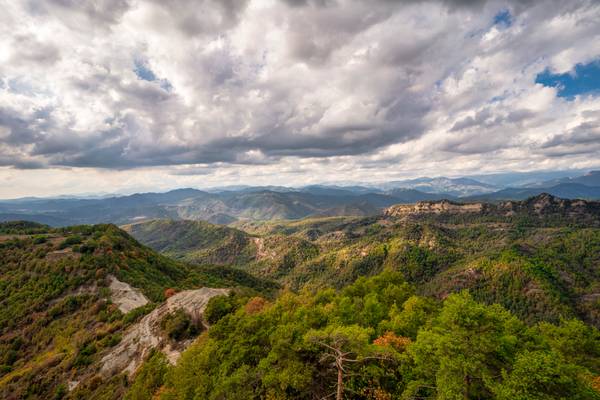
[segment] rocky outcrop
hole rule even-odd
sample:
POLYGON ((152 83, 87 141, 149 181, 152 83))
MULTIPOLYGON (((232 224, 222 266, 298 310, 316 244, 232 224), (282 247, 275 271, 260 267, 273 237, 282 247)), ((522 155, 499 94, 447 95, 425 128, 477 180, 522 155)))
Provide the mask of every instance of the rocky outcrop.
POLYGON ((559 215, 569 217, 600 216, 600 202, 593 201, 564 199, 556 197, 546 193, 543 193, 539 195, 523 201, 507 201, 498 204, 498 211, 506 214, 527 213, 531 215, 545 216, 552 215, 559 215))
POLYGON ((483 203, 468 203, 464 204, 452 202, 447 200, 442 200, 440 201, 429 201, 419 202, 415 204, 402 204, 391 206, 384 211, 384 215, 395 217, 404 217, 412 215, 427 214, 446 214, 479 213, 483 211, 485 206, 483 203))
POLYGON ((111 301, 116 304, 122 313, 127 313, 132 310, 147 304, 150 301, 137 289, 132 287, 127 283, 119 281, 116 277, 109 275, 109 282, 110 280, 109 288, 111 292, 111 301))
POLYGON ((178 343, 176 347, 164 336, 161 330, 160 323, 164 316, 178 309, 182 309, 189 314, 200 317, 204 311, 209 300, 213 297, 227 294, 229 289, 202 288, 195 290, 189 290, 180 292, 167 299, 167 301, 144 317, 136 324, 127 330, 120 343, 101 359, 101 372, 105 377, 116 373, 125 372, 130 375, 134 373, 152 349, 159 349, 165 354, 171 363, 175 363, 184 349, 192 342, 178 343))
POLYGON ((384 216, 403 218, 426 215, 445 215, 456 214, 471 215, 484 214, 501 218, 519 215, 530 217, 540 217, 566 218, 578 223, 583 223, 595 225, 600 224, 600 202, 580 200, 573 200, 558 198, 546 193, 543 193, 523 201, 508 201, 497 203, 458 203, 445 200, 419 202, 415 204, 402 204, 391 206, 384 211, 384 216))

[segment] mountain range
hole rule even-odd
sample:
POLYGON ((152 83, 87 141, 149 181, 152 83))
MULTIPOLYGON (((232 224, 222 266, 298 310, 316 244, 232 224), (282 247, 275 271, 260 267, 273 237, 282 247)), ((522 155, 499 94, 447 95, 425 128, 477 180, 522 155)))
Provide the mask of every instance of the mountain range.
MULTIPOLYGON (((368 216, 318 216, 296 220, 238 220, 228 226, 181 219, 140 220, 118 227, 112 224, 84 225, 56 228, 25 221, 0 222, 0 397, 8 399, 162 399, 212 398, 269 398, 271 393, 284 393, 273 398, 324 398, 338 379, 319 342, 348 349, 365 364, 343 366, 347 392, 368 393, 375 386, 377 394, 357 398, 437 398, 437 388, 446 387, 435 378, 446 371, 444 360, 478 366, 451 379, 454 385, 465 385, 465 378, 483 371, 486 378, 469 381, 467 398, 553 398, 595 399, 600 356, 599 309, 600 201, 560 199, 546 193, 521 201, 461 202, 444 199, 383 206, 389 194, 377 193, 380 211, 368 216), (538 382, 566 380, 548 389, 538 382), (511 391, 506 397, 477 394, 511 391), (522 397, 523 389, 542 397, 522 397)), ((319 188, 320 193, 257 191, 207 193, 189 190, 98 200, 71 200, 74 210, 108 201, 103 212, 133 210, 137 204, 151 211, 156 204, 191 203, 204 196, 238 211, 242 193, 254 200, 286 194, 318 204, 326 197, 342 198, 339 188, 319 188)), ((306 211, 300 204, 288 209, 306 211)), ((41 201, 38 209, 50 206, 41 201)))
POLYGON ((529 185, 525 187, 501 186, 476 180, 472 178, 422 178, 371 185, 340 186, 336 185, 313 185, 296 188, 276 186, 255 187, 241 186, 202 190, 189 188, 173 190, 165 193, 138 193, 133 195, 95 198, 28 198, 0 201, 0 221, 29 220, 53 226, 105 223, 124 224, 153 219, 173 219, 202 220, 225 225, 239 221, 258 220, 291 220, 309 217, 362 216, 376 215, 384 208, 395 204, 446 199, 461 202, 483 201, 522 200, 544 192, 561 198, 580 199, 600 199, 600 171, 592 171, 587 174, 573 177, 562 177, 529 185))

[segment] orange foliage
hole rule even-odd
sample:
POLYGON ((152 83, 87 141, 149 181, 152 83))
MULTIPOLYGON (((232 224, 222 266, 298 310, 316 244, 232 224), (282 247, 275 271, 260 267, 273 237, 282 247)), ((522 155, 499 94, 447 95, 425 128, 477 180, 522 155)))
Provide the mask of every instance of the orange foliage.
POLYGON ((160 399, 164 396, 168 394, 170 394, 171 391, 163 386, 162 386, 153 394, 152 399, 153 400, 158 400, 160 399))
POLYGON ((264 309, 267 304, 267 300, 261 297, 252 297, 245 306, 245 309, 246 313, 251 315, 256 314, 260 312, 264 309))
POLYGON ((600 376, 596 376, 596 377, 592 379, 592 381, 591 385, 593 389, 600 393, 600 376))
POLYGON ((172 288, 166 288, 164 292, 164 298, 167 299, 171 297, 176 294, 176 290, 172 288))
POLYGON ((383 335, 379 337, 374 340, 373 344, 380 346, 389 346, 394 348, 399 351, 405 350, 406 347, 411 343, 411 339, 407 337, 399 336, 392 332, 388 331, 383 335))

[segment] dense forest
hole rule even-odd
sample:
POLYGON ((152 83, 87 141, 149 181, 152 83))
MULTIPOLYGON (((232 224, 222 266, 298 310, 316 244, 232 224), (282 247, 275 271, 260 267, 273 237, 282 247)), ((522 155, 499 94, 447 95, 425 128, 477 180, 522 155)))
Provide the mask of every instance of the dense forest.
POLYGON ((384 272, 371 278, 362 278, 340 291, 329 289, 298 294, 286 292, 273 303, 257 296, 241 303, 235 296, 213 299, 207 314, 215 324, 188 349, 175 367, 169 367, 161 354, 154 354, 138 374, 128 393, 130 399, 150 398, 155 395, 162 399, 316 399, 332 397, 370 399, 466 399, 589 399, 600 398, 597 376, 600 372, 600 336, 598 331, 577 320, 561 320, 558 324, 542 323, 527 325, 499 305, 487 306, 477 302, 466 292, 451 295, 441 303, 414 294, 416 288, 406 283, 399 272, 384 272))
POLYGON ((313 218, 304 220, 236 223, 235 227, 216 226, 203 222, 159 220, 126 226, 103 225, 56 228, 26 222, 0 223, 0 394, 7 399, 446 399, 600 399, 600 231, 595 203, 565 204, 556 199, 540 198, 513 205, 510 215, 490 209, 475 213, 410 213, 400 210, 372 217, 313 218), (135 368, 105 368, 112 353, 129 352, 133 334, 143 343, 145 328, 155 332, 135 368), (126 311, 120 308, 112 285, 114 281, 143 293, 149 303, 126 311), (186 295, 201 287, 223 288, 223 295, 212 295, 200 312, 188 305, 186 295))

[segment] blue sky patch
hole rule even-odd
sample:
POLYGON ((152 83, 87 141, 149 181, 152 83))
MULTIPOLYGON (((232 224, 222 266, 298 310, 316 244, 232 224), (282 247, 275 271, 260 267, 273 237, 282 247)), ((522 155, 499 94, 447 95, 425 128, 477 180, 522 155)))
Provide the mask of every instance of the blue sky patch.
POLYGON ((147 62, 138 59, 134 61, 134 71, 138 78, 146 81, 158 83, 161 88, 166 91, 171 92, 173 88, 172 84, 166 79, 159 79, 155 74, 149 67, 147 62))
POLYGON ((494 16, 494 25, 500 25, 506 27, 510 27, 512 24, 512 20, 513 22, 512 16, 509 10, 507 9, 503 9, 494 16))
POLYGON ((135 60, 134 62, 135 66, 134 71, 138 77, 139 78, 143 80, 150 81, 155 81, 157 78, 153 71, 148 67, 147 63, 144 62, 139 60, 135 60))
POLYGON ((574 72, 561 74, 552 74, 548 68, 536 76, 535 82, 548 87, 556 87, 558 90, 558 96, 571 99, 578 95, 585 94, 600 94, 600 59, 587 64, 576 64, 574 72))

